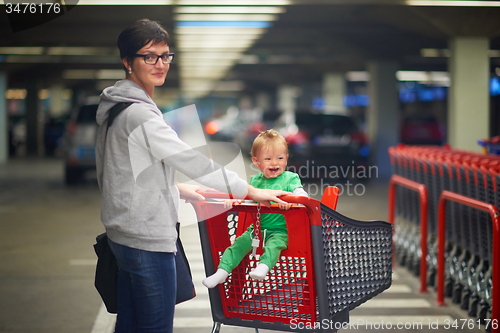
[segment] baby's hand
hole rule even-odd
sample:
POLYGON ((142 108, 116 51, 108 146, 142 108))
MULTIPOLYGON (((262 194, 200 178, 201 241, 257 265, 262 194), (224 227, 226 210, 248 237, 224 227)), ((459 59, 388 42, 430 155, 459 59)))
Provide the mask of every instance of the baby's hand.
POLYGON ((242 201, 243 200, 235 199, 225 199, 224 202, 224 208, 228 209, 232 208, 234 202, 235 203, 241 203, 242 201))
POLYGON ((278 203, 278 207, 282 210, 289 210, 291 208, 292 204, 290 203, 286 203, 284 204, 278 203))

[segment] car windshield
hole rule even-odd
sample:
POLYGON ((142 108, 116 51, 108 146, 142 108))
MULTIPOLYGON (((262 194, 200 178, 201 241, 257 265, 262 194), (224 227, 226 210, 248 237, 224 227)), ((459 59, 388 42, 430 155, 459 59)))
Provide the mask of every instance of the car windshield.
POLYGON ((78 123, 96 123, 96 114, 98 106, 97 104, 93 104, 91 105, 85 105, 80 108, 76 121, 78 123))
POLYGON ((309 132, 313 135, 318 135, 325 134, 325 130, 329 129, 331 131, 330 134, 338 135, 342 135, 350 133, 357 130, 356 125, 352 119, 346 116, 341 115, 321 114, 305 114, 297 113, 296 116, 296 123, 299 129, 309 132))

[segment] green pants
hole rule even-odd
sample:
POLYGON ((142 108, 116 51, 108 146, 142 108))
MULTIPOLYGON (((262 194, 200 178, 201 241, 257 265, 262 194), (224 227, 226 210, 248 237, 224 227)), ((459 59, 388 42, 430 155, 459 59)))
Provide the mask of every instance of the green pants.
MULTIPOLYGON (((237 237, 232 245, 227 248, 223 254, 218 267, 230 273, 234 268, 238 266, 241 261, 246 255, 252 251, 252 244, 253 226, 250 226, 241 236, 237 237)), ((264 251, 260 258, 260 263, 266 264, 271 269, 274 267, 278 260, 282 251, 286 249, 288 245, 288 234, 286 230, 268 230, 266 232, 266 237, 263 250, 264 251)))

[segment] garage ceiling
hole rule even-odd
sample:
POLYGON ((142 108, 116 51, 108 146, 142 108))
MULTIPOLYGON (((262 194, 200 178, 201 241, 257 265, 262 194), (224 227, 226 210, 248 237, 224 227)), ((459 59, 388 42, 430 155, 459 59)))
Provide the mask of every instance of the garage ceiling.
MULTIPOLYGON (((246 56, 229 70, 222 79, 227 80, 239 80, 245 82, 245 90, 249 92, 286 83, 295 84, 311 81, 319 82, 324 73, 330 71, 362 71, 370 60, 396 60, 404 70, 447 71, 447 59, 442 52, 448 47, 448 40, 454 36, 489 36, 492 50, 500 50, 500 6, 485 7, 417 6, 401 5, 406 1, 358 1, 312 0, 307 1, 293 1, 294 4, 285 6, 286 11, 278 16, 266 33, 244 52, 246 56), (439 57, 422 57, 422 49, 433 49, 439 57)), ((43 61, 28 62, 30 56, 0 56, 0 70, 9 72, 9 86, 24 86, 28 80, 39 79, 46 84, 60 79, 64 70, 103 69, 121 69, 121 64, 115 50, 117 36, 122 29, 137 19, 146 18, 161 21, 173 37, 171 49, 182 57, 182 51, 177 48, 175 5, 106 5, 102 6, 76 5, 66 13, 50 21, 32 28, 14 32, 4 8, 0 12, 0 47, 33 46, 43 47, 47 54, 47 47, 98 47, 100 54, 83 56, 71 55, 45 55, 43 61)), ((179 63, 172 66, 166 87, 179 87, 179 63)), ((86 84, 89 80, 71 80, 65 82, 67 86, 86 84)), ((500 66, 499 58, 492 58, 492 66, 500 66)), ((215 40, 217 36, 206 36, 215 40)))

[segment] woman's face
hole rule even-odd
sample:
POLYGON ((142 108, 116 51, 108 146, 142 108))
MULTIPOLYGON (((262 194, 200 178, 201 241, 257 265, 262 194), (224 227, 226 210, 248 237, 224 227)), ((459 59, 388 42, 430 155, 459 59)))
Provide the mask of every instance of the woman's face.
MULTIPOLYGON (((132 73, 127 73, 127 78, 141 86, 151 97, 155 86, 160 86, 164 84, 170 65, 171 64, 163 64, 160 58, 155 65, 144 63, 144 58, 140 57, 135 57, 131 64, 125 59, 122 61, 129 72, 131 68, 132 73)), ((170 50, 168 44, 159 43, 155 44, 151 43, 146 45, 136 52, 140 55, 158 55, 168 54, 170 50)))

